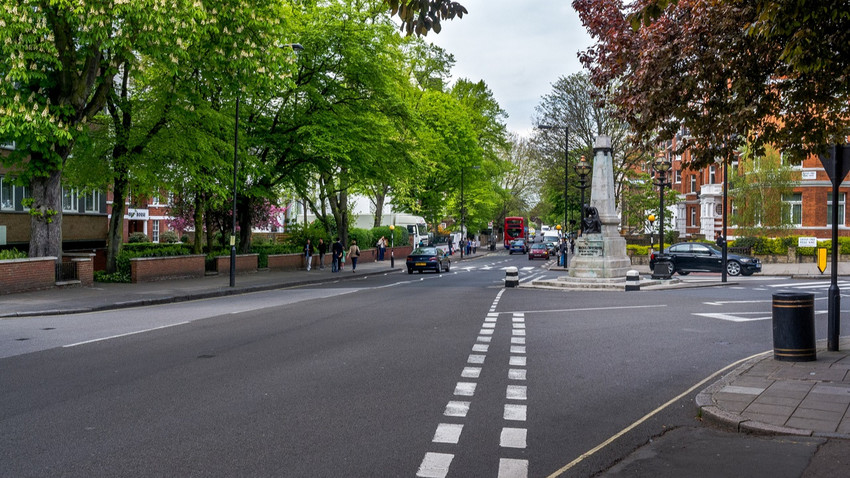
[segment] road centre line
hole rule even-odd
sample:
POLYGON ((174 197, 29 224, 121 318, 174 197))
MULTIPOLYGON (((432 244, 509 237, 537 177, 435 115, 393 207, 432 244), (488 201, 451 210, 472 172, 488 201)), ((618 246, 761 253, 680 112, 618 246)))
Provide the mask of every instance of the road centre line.
POLYGON ((494 312, 500 314, 512 314, 521 313, 526 314, 549 313, 574 312, 579 311, 593 311, 616 310, 627 309, 650 308, 664 308, 669 306, 666 304, 656 304, 652 305, 643 305, 621 306, 600 307, 582 308, 560 309, 537 310, 494 312))
POLYGON ((134 335, 167 328, 183 325, 190 323, 190 321, 184 321, 182 322, 156 327, 112 336, 94 339, 66 345, 63 346, 63 348, 67 348, 103 341, 134 335))
POLYGON ((652 417, 684 397, 690 394, 714 378, 730 369, 748 361, 767 354, 772 353, 772 349, 764 352, 753 355, 732 363, 708 376, 688 389, 683 392, 642 417, 627 427, 587 452, 584 453, 568 464, 552 473, 546 478, 554 478, 560 476, 584 460, 612 443, 616 440, 652 417))

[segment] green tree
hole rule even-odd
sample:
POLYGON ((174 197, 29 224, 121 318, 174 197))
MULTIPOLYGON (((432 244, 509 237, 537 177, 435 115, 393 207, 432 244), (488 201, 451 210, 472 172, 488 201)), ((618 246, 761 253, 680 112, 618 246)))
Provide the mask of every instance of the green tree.
POLYGON ((846 81, 835 81, 850 74, 847 40, 850 17, 845 2, 837 1, 732 0, 726 1, 694 0, 642 0, 625 7, 617 0, 573 0, 573 5, 597 43, 580 55, 597 86, 618 86, 611 100, 642 140, 671 140, 684 125, 691 134, 677 143, 678 152, 690 149, 696 167, 711 164, 717 158, 730 159, 744 139, 759 155, 769 143, 796 159, 818 152, 828 143, 843 143, 849 129, 845 119, 850 111, 850 87, 846 81))
POLYGON ((799 180, 799 173, 787 164, 783 164, 781 156, 775 148, 767 145, 764 156, 755 155, 752 149, 745 147, 738 162, 737 170, 731 175, 729 195, 736 212, 730 216, 730 223, 738 228, 739 234, 746 236, 770 236, 781 235, 789 230, 792 225, 791 221, 790 204, 785 200, 793 191, 794 186, 799 180))
POLYGON ((536 122, 555 128, 537 130, 533 144, 544 154, 537 155, 539 161, 537 170, 542 172, 542 198, 553 201, 549 215, 545 219, 551 223, 562 223, 564 216, 564 181, 567 174, 567 192, 569 219, 578 220, 581 208, 579 182, 573 168, 581 156, 592 159, 596 136, 605 135, 611 138, 614 164, 615 200, 619 206, 629 199, 622 194, 638 165, 646 162, 648 157, 641 146, 635 143, 627 123, 618 118, 611 104, 605 101, 607 96, 606 91, 593 86, 587 73, 577 73, 558 79, 552 86, 552 91, 544 96, 535 109, 536 122), (564 155, 565 141, 565 128, 569 129, 568 166, 566 172, 564 155))
POLYGON ((461 19, 464 14, 468 13, 465 7, 456 2, 448 0, 384 0, 391 10, 391 15, 397 15, 401 23, 401 29, 405 30, 408 35, 414 34, 423 36, 427 34, 431 29, 436 33, 441 32, 441 20, 452 19, 456 16, 461 19))

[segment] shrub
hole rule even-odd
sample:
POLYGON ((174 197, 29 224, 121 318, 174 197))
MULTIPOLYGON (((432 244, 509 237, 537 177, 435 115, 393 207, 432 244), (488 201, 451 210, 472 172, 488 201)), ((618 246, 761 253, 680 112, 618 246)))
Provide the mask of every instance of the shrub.
POLYGON ((166 243, 170 244, 180 242, 177 233, 173 231, 164 231, 160 236, 160 243, 166 243))
POLYGON ((374 242, 376 242, 377 238, 373 239, 372 232, 369 230, 357 228, 354 228, 349 231, 349 244, 343 246, 350 246, 352 240, 356 240, 358 246, 362 249, 366 249, 374 246, 374 242))
POLYGON ((13 249, 4 250, 0 250, 0 260, 4 260, 19 259, 27 258, 27 253, 19 251, 13 248, 13 249))
POLYGON ((649 246, 635 245, 627 245, 627 250, 633 251, 633 255, 640 256, 648 256, 649 252, 649 246))
POLYGON ((109 283, 131 283, 131 277, 129 274, 125 274, 119 271, 109 274, 101 270, 97 270, 99 271, 94 271, 93 276, 94 281, 98 282, 109 283))
POLYGON ((135 232, 137 233, 131 233, 128 238, 128 242, 131 243, 144 243, 149 242, 149 239, 146 234, 139 232, 135 232))
POLYGON ((116 259, 116 274, 126 275, 128 282, 131 275, 130 259, 141 257, 163 257, 188 255, 192 252, 187 244, 166 244, 144 243, 137 243, 135 244, 125 244, 116 259))

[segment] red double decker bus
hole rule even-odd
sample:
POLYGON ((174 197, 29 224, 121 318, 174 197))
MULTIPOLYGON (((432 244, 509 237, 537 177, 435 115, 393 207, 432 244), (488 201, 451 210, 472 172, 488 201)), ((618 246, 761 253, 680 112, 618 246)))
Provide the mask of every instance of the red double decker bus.
POLYGON ((506 217, 504 224, 504 248, 510 248, 510 242, 517 239, 525 239, 525 229, 524 218, 520 217, 506 217))

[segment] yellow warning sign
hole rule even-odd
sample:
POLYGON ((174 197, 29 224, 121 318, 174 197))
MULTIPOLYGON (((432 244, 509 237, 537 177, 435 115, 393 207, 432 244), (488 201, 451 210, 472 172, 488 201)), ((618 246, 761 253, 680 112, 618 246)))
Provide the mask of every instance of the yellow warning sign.
POLYGON ((826 268, 827 260, 827 248, 817 248, 817 264, 819 271, 823 274, 826 268))

